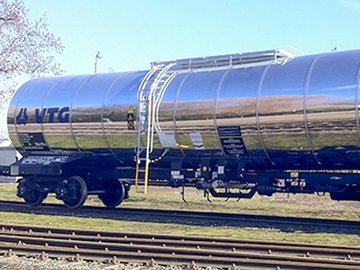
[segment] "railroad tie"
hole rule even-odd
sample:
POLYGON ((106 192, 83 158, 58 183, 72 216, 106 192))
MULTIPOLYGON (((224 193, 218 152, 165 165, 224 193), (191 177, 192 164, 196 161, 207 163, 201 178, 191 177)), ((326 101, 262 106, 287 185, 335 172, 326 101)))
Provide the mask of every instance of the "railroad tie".
POLYGON ((158 264, 154 258, 151 258, 149 262, 145 264, 148 266, 151 267, 157 267, 158 265, 158 264))
POLYGON ((76 262, 81 262, 82 260, 82 259, 79 253, 76 253, 75 257, 73 257, 73 261, 76 262))
POLYGON ((118 256, 113 256, 111 261, 110 262, 115 265, 116 265, 120 264, 120 260, 116 257, 118 256))
POLYGON ((10 249, 6 252, 5 253, 4 255, 7 257, 11 257, 15 256, 15 254, 12 249, 10 249))
POLYGON ((198 267, 195 261, 191 261, 190 265, 189 266, 190 269, 198 269, 198 267))
POLYGON ((44 251, 42 251, 40 255, 39 254, 39 258, 42 260, 45 260, 49 258, 48 254, 44 251))

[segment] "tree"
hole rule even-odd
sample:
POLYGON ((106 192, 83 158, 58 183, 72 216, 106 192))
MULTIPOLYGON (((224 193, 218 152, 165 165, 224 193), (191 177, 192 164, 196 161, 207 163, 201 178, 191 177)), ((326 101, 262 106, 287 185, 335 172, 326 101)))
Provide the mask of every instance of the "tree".
POLYGON ((45 14, 37 20, 31 22, 28 18, 28 10, 25 6, 22 0, 0 0, 0 93, 0 107, 4 104, 14 91, 17 77, 21 75, 29 75, 30 77, 41 76, 39 75, 50 73, 58 75, 62 72, 59 64, 55 62, 54 54, 62 53, 64 47, 63 46, 60 39, 49 32, 48 27, 47 19, 45 14), (3 83, 6 82, 6 89, 1 89, 3 83))

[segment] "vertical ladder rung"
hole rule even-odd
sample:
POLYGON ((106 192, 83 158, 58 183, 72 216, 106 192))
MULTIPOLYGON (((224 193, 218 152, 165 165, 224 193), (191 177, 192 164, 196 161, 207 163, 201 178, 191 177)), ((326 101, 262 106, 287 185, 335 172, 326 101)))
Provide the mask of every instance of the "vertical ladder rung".
POLYGON ((150 70, 141 83, 138 92, 139 109, 137 113, 137 119, 138 123, 137 128, 138 135, 136 145, 136 174, 135 178, 136 192, 140 178, 140 173, 144 173, 144 193, 147 193, 149 176, 150 158, 150 154, 153 149, 154 137, 154 133, 156 122, 156 109, 158 105, 156 104, 159 100, 158 96, 164 91, 170 77, 174 77, 169 71, 176 63, 172 63, 160 68, 158 67, 154 67, 150 70), (143 141, 143 136, 146 135, 145 144, 143 141))

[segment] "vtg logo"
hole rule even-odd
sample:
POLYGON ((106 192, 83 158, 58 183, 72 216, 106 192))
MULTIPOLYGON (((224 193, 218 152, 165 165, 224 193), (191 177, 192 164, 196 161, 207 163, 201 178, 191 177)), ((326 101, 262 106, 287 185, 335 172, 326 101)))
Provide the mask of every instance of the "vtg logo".
POLYGON ((16 124, 19 125, 26 125, 27 122, 29 117, 28 116, 27 112, 27 108, 21 108, 18 115, 16 117, 16 124))
MULTIPOLYGON (((57 118, 58 122, 61 123, 68 123, 70 119, 69 114, 69 107, 64 107, 60 108, 58 107, 55 107, 51 108, 45 108, 41 109, 37 108, 35 110, 35 122, 41 124, 44 120, 47 113, 49 115, 47 123, 54 123, 56 118, 57 118)), ((21 108, 17 116, 16 117, 16 124, 19 125, 26 125, 29 119, 28 113, 27 112, 27 108, 21 108)))

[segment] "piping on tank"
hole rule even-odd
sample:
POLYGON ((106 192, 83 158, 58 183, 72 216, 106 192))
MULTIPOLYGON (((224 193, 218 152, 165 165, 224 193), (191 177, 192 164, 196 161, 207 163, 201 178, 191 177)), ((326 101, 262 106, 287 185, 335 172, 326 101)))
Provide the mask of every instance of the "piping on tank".
POLYGON ((60 153, 68 151, 101 151, 110 152, 121 160, 121 150, 139 150, 145 142, 156 149, 180 149, 185 156, 191 156, 193 152, 210 151, 215 155, 239 158, 243 155, 263 156, 276 166, 278 151, 302 152, 316 163, 321 164, 318 154, 321 149, 330 148, 334 151, 346 147, 360 148, 359 106, 360 50, 296 57, 278 50, 262 52, 202 58, 195 58, 164 62, 153 62, 151 71, 155 77, 149 77, 149 71, 37 79, 31 81, 22 86, 12 100, 8 115, 10 137, 22 153, 38 151, 60 153), (141 87, 146 96, 152 91, 153 113, 149 115, 145 105, 141 105, 141 87), (146 134, 138 134, 137 129, 146 129, 146 134), (140 114, 144 107, 145 115, 140 114))

